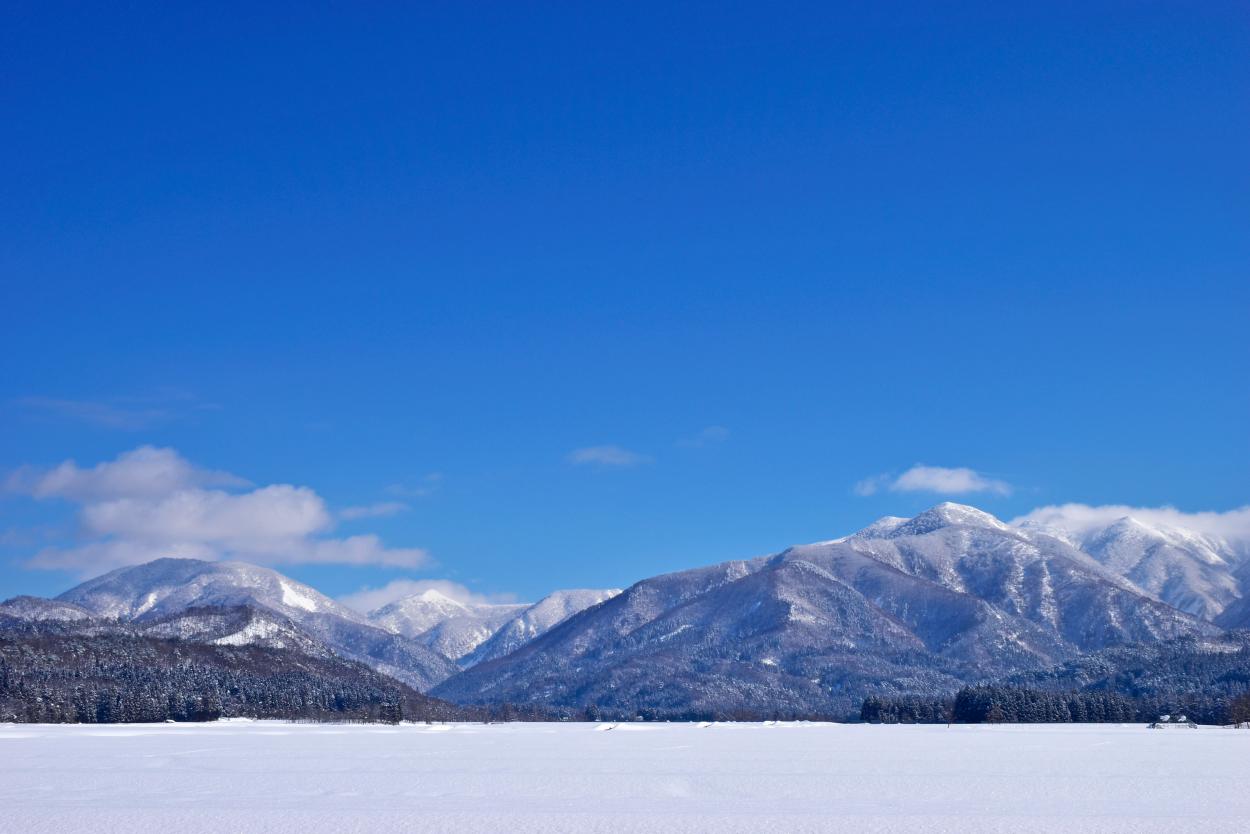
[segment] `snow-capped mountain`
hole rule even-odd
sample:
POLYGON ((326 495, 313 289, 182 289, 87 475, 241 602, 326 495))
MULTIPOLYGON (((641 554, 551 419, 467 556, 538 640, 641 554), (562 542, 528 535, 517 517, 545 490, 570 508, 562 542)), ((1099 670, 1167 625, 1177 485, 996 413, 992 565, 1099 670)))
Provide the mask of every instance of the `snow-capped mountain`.
POLYGON ((197 606, 253 605, 296 617, 312 614, 330 614, 352 620, 364 621, 361 616, 310 587, 270 569, 240 562, 212 562, 193 559, 163 558, 139 565, 121 568, 87 581, 59 595, 56 600, 76 604, 92 611, 98 616, 126 620, 151 619, 184 611, 197 606))
POLYGON ((288 620, 307 635, 341 655, 361 662, 423 691, 457 671, 453 661, 419 643, 371 625, 366 618, 309 587, 268 568, 236 562, 211 562, 189 559, 159 559, 149 563, 119 569, 85 582, 59 596, 56 601, 78 605, 101 617, 141 623, 155 622, 196 609, 245 607, 270 612, 288 620))
POLYGON ((866 692, 949 687, 1015 670, 1039 668, 1109 645, 1217 632, 1216 627, 1155 600, 1080 551, 1055 538, 1018 530, 975 508, 944 503, 910 520, 885 519, 845 539, 792 548, 771 557, 734 562, 647 579, 567 621, 507 656, 475 666, 436 687, 438 696, 467 702, 533 699, 568 706, 597 704, 680 713, 710 708, 838 710, 854 705, 866 692))
POLYGON ((485 641, 476 647, 471 654, 461 662, 466 667, 507 655, 540 636, 573 615, 613 597, 620 593, 619 589, 573 589, 553 592, 532 605, 525 606, 506 621, 485 641))
POLYGON ((1245 547, 1218 537, 1179 527, 1148 523, 1126 515, 1108 524, 1074 529, 1034 522, 1022 522, 1021 529, 1058 538, 1088 554, 1113 573, 1130 581, 1150 595, 1195 616, 1215 621, 1225 609, 1244 596, 1250 588, 1238 570, 1250 562, 1245 547))
POLYGON ((276 571, 241 563, 167 559, 114 571, 49 600, 21 596, 0 604, 0 630, 95 635, 121 633, 221 645, 253 645, 357 660, 419 689, 465 703, 534 702, 680 715, 746 710, 842 715, 867 694, 950 691, 965 683, 1032 673, 1111 647, 1208 636, 1224 629, 1250 628, 1250 557, 1244 545, 1131 518, 1079 529, 1004 521, 973 507, 944 502, 912 518, 886 517, 847 537, 787 549, 773 556, 730 562, 645 579, 625 590, 558 591, 530 606, 467 603, 430 589, 363 615, 276 571))
POLYGON ((415 639, 458 662, 488 639, 504 624, 528 608, 525 604, 495 604, 460 602, 435 589, 428 589, 419 593, 405 597, 371 612, 368 617, 372 623, 389 631, 415 639))
POLYGON ((452 598, 435 589, 428 589, 391 603, 370 613, 369 620, 380 627, 414 639, 457 661, 463 668, 508 653, 545 632, 568 617, 619 592, 615 590, 580 590, 558 591, 533 604, 496 604, 463 602, 452 598))

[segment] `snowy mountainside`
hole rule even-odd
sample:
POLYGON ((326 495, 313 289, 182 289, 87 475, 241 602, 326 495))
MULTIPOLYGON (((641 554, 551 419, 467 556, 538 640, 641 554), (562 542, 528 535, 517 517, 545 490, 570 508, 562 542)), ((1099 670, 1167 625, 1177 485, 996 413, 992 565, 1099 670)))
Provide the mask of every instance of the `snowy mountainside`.
POLYGON ((237 646, 254 645, 269 648, 290 650, 317 657, 333 656, 333 652, 324 644, 311 637, 288 618, 270 611, 249 606, 193 608, 155 620, 144 620, 133 623, 136 631, 144 636, 184 640, 200 643, 237 646))
POLYGON ((17 596, 0 603, 0 615, 5 615, 18 619, 32 621, 79 621, 92 619, 97 615, 89 609, 73 603, 30 596, 17 596))
POLYGON ((462 663, 466 667, 507 655, 548 631, 575 614, 610 599, 620 593, 619 589, 573 589, 553 592, 532 605, 526 606, 505 622, 485 641, 480 644, 462 663))
POLYGON ((74 603, 100 616, 139 623, 153 622, 195 609, 247 607, 261 609, 288 619, 309 637, 349 659, 357 660, 423 691, 456 672, 453 661, 419 643, 371 625, 366 618, 309 587, 268 568, 236 562, 209 562, 200 560, 167 558, 131 567, 122 568, 89 580, 57 597, 57 601, 74 603))
POLYGON ((511 652, 578 612, 616 594, 618 590, 579 590, 557 591, 532 604, 497 604, 464 602, 453 599, 435 589, 428 589, 383 606, 368 615, 371 622, 390 631, 412 638, 459 662, 464 667, 511 652))
POLYGON ((428 589, 417 594, 407 596, 369 613, 368 619, 376 625, 389 631, 415 639, 449 657, 459 661, 488 639, 504 624, 525 610, 529 606, 522 604, 496 604, 464 602, 453 599, 434 589, 428 589))
POLYGON ((1124 516, 1110 523, 1083 528, 1064 528, 1059 519, 1044 523, 1029 520, 1019 525, 1020 530, 1060 539, 1087 554, 1113 573, 1130 581, 1150 595, 1183 611, 1215 622, 1224 610, 1245 596, 1250 589, 1245 572, 1250 560, 1246 545, 1184 528, 1146 522, 1132 516, 1124 516))
POLYGON ((570 707, 590 703, 679 713, 716 708, 839 710, 852 706, 866 693, 892 688, 927 688, 1052 665, 1083 653, 1119 643, 1215 633, 1219 629, 1151 598, 1086 555, 1056 539, 1020 531, 975 508, 945 503, 906 521, 887 519, 845 539, 792 548, 774 556, 653 577, 570 619, 511 654, 468 669, 433 690, 438 696, 469 703, 529 698, 570 707))
POLYGON ((0 604, 0 631, 90 637, 111 635, 168 639, 211 645, 243 646, 247 645, 289 650, 317 657, 332 657, 334 652, 307 634, 287 618, 274 612, 245 605, 226 607, 198 607, 154 619, 131 621, 96 616, 92 612, 71 603, 28 597, 18 597, 0 604))
POLYGON ((327 613, 358 622, 367 622, 362 616, 311 588, 271 569, 240 562, 211 562, 193 559, 163 558, 139 565, 121 568, 87 581, 59 595, 56 600, 74 603, 92 611, 98 616, 127 620, 152 619, 197 607, 248 604, 279 612, 293 618, 319 613, 327 613))

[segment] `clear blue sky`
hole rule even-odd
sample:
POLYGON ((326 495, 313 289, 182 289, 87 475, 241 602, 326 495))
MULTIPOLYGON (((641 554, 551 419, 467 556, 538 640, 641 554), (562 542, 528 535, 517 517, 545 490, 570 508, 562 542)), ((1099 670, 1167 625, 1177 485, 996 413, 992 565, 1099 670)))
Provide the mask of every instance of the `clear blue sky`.
POLYGON ((1224 511, 1250 501, 1250 17, 1243 3, 853 4, 431 4, 402 9, 381 4, 59 4, 9 3, 0 36, 0 465, 10 485, 0 502, 0 594, 57 592, 91 569, 39 570, 25 566, 43 548, 78 551, 106 528, 83 520, 106 495, 32 498, 31 478, 69 458, 86 468, 148 444, 253 483, 309 486, 332 514, 360 506, 391 515, 342 520, 319 537, 374 533, 390 548, 426 548, 434 562, 422 568, 294 564, 281 569, 337 594, 404 576, 448 578, 481 592, 533 597, 554 587, 623 585, 651 574, 843 535, 884 514, 907 515, 950 496, 1009 518, 1040 505, 1072 501, 1224 511), (953 494, 889 488, 913 464, 973 469, 991 489, 953 494))

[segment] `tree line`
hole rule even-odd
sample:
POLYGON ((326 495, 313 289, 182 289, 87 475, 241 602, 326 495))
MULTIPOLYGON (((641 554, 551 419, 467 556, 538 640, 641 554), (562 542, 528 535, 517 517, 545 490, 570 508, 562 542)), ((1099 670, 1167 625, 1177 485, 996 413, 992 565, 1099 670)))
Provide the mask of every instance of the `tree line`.
POLYGON ((984 685, 963 688, 950 698, 915 696, 892 697, 870 696, 863 701, 859 720, 875 723, 1100 723, 1150 722, 1162 715, 1185 715, 1199 723, 1223 725, 1250 722, 1250 693, 1223 699, 1198 694, 1166 697, 1135 697, 1111 691, 1081 691, 1053 692, 1016 686, 984 685))
POLYGON ((459 708, 421 694, 358 663, 337 658, 317 658, 290 651, 252 646, 221 646, 116 633, 90 636, 37 633, 0 633, 0 721, 54 723, 113 723, 214 720, 223 717, 382 721, 455 719, 463 714, 459 708))

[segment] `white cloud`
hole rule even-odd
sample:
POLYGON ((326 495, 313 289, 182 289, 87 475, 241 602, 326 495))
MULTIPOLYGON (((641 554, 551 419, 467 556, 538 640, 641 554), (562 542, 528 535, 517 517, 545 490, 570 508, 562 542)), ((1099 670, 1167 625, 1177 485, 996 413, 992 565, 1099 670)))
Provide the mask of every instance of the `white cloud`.
POLYGON ((687 448, 701 448, 726 442, 730 435, 730 430, 724 426, 714 425, 706 427, 692 437, 681 439, 676 445, 687 448))
POLYGON ((430 590, 435 590, 456 601, 471 604, 494 604, 515 602, 515 597, 510 594, 498 594, 490 595, 473 592, 464 585, 446 580, 426 580, 396 579, 383 586, 374 588, 363 588, 358 591, 338 598, 339 602, 362 613, 368 613, 392 602, 430 590))
POLYGON ((1250 505, 1223 512, 1212 511, 1184 512, 1168 506, 1154 508, 1123 505, 1089 505, 1077 503, 1040 507, 1011 521, 1013 525, 1029 523, 1055 527, 1080 537, 1128 516, 1153 526, 1186 528, 1200 533, 1233 541, 1250 542, 1250 505))
POLYGON ((402 502, 393 501, 391 502, 381 502, 368 505, 348 507, 341 510, 338 514, 339 518, 345 520, 355 520, 372 518, 389 517, 408 511, 409 506, 402 502))
POLYGON ((650 462, 651 457, 634 452, 615 445, 602 445, 576 449, 569 453, 566 460, 575 465, 591 465, 609 467, 631 467, 650 462))
POLYGON ((885 489, 894 492, 927 492, 950 495, 977 493, 1010 494, 1011 486, 1003 481, 990 478, 966 467, 940 467, 917 464, 896 477, 890 474, 877 475, 861 481, 855 485, 854 490, 859 495, 868 496, 885 489))
POLYGON ((311 489, 286 485, 272 485, 241 494, 232 494, 216 490, 184 489, 156 498, 125 498, 88 504, 81 511, 80 518, 86 531, 95 535, 161 541, 202 541, 234 547, 245 542, 275 541, 283 542, 325 531, 331 526, 331 517, 322 499, 311 489))
POLYGON ((162 496, 177 490, 193 487, 241 487, 249 485, 247 481, 225 472, 197 468, 172 449, 142 446, 88 469, 80 468, 72 459, 50 469, 25 466, 10 474, 6 480, 6 489, 39 499, 62 498, 79 502, 101 499, 162 496))
POLYGON ((239 560, 272 564, 319 563, 374 564, 413 568, 429 562, 428 553, 418 548, 388 548, 374 535, 331 538, 335 519, 322 498, 311 488, 280 484, 229 492, 228 487, 242 488, 248 482, 231 474, 197 468, 172 450, 142 447, 86 470, 69 461, 47 471, 26 467, 8 477, 8 488, 38 499, 63 498, 77 503, 81 542, 73 546, 44 548, 27 563, 32 567, 72 570, 89 575, 120 566, 166 556, 239 560))

